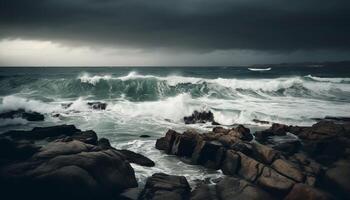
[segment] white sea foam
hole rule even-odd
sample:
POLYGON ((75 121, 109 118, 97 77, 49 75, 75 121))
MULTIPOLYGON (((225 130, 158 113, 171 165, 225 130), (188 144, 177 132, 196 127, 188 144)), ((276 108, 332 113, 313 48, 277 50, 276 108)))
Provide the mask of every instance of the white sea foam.
POLYGON ((318 77, 316 76, 308 75, 304 77, 309 78, 315 81, 324 82, 339 83, 346 82, 350 82, 350 78, 332 78, 318 77))
POLYGON ((8 111, 12 110, 23 109, 27 111, 34 111, 42 113, 50 113, 54 111, 56 111, 60 109, 60 105, 55 105, 36 100, 29 99, 21 97, 14 95, 9 95, 11 96, 6 96, 2 98, 2 104, 0 104, 0 112, 8 111))
POLYGON ((11 119, 1 119, 0 121, 0 125, 1 127, 5 126, 14 125, 24 125, 28 123, 28 121, 24 119, 20 118, 15 118, 11 119))

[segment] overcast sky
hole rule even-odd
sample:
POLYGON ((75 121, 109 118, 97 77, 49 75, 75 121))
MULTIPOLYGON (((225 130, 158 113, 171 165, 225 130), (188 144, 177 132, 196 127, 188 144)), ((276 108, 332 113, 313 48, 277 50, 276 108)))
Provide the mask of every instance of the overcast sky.
POLYGON ((106 66, 133 65, 244 65, 260 63, 297 62, 304 61, 327 61, 350 60, 350 0, 305 0, 301 1, 275 0, 0 0, 0 65, 36 65, 40 66, 57 65, 102 65, 106 66))

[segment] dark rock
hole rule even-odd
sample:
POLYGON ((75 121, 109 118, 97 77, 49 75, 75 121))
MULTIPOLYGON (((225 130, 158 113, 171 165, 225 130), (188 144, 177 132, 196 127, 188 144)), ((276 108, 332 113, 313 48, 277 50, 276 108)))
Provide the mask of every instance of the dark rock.
POLYGON ((212 112, 210 111, 207 112, 205 111, 202 112, 194 111, 192 115, 183 118, 186 125, 187 124, 203 123, 210 122, 215 122, 214 120, 214 116, 212 112))
POLYGON ((218 142, 214 141, 199 141, 196 146, 192 155, 192 161, 194 164, 198 164, 214 169, 219 169, 221 166, 222 161, 224 157, 225 152, 225 148, 223 148, 223 145, 218 142))
POLYGON ((180 135, 180 134, 175 136, 175 139, 171 148, 170 154, 173 154, 181 157, 183 156, 187 157, 191 157, 199 139, 199 136, 197 132, 193 131, 185 131, 184 133, 180 135))
POLYGON ((326 171, 324 179, 324 184, 327 189, 338 197, 343 199, 347 199, 350 195, 350 178, 349 180, 350 174, 350 161, 346 160, 340 160, 333 164, 335 166, 326 171))
POLYGON ((99 110, 105 110, 107 106, 107 103, 99 102, 89 102, 86 104, 92 108, 92 109, 99 110))
POLYGON ((293 188, 284 199, 285 200, 299 200, 303 199, 314 200, 331 200, 335 198, 331 196, 331 195, 313 187, 303 184, 302 184, 298 183, 300 184, 295 184, 293 188))
POLYGON ((215 133, 227 133, 231 130, 230 129, 226 129, 222 127, 214 127, 212 131, 215 133))
POLYGON ((69 108, 73 103, 62 103, 61 106, 65 109, 69 108))
POLYGON ((270 124, 270 122, 268 121, 261 120, 255 119, 251 120, 256 123, 263 124, 270 124))
POLYGON ((272 148, 265 145, 260 144, 255 142, 256 143, 252 143, 253 155, 251 156, 258 160, 266 164, 271 164, 275 159, 279 158, 280 154, 279 152, 273 149, 272 148))
POLYGON ((112 148, 112 147, 108 139, 104 138, 100 138, 97 143, 98 146, 102 149, 108 149, 112 148))
POLYGON ((264 167, 264 168, 261 175, 257 180, 257 184, 266 190, 278 196, 287 194, 291 189, 295 183, 294 181, 282 175, 281 175, 273 169, 272 169, 268 167, 264 167))
POLYGON ((277 144, 273 146, 273 149, 275 149, 284 153, 284 154, 289 156, 294 154, 299 151, 299 150, 301 146, 301 142, 297 140, 293 140, 295 141, 289 141, 277 144))
POLYGON ((237 152, 237 153, 240 157, 240 167, 238 171, 238 175, 239 175, 245 179, 250 181, 253 182, 259 177, 262 172, 264 165, 253 159, 243 154, 244 153, 237 152))
POLYGON ((4 133, 3 136, 7 136, 17 140, 23 139, 28 140, 42 140, 48 138, 52 138, 62 136, 71 136, 74 134, 82 132, 73 125, 57 125, 59 126, 43 127, 36 127, 34 128, 30 131, 9 131, 4 133))
POLYGON ((145 200, 158 199, 180 200, 185 199, 189 199, 191 189, 185 177, 181 176, 173 176, 161 173, 156 173, 147 179, 145 186, 139 197, 139 199, 145 200))
POLYGON ((258 131, 254 134, 257 140, 260 141, 265 141, 268 137, 273 136, 280 136, 287 135, 285 134, 289 131, 289 127, 288 126, 283 124, 273 123, 271 127, 267 129, 262 131, 258 131))
POLYGON ((88 131, 83 131, 78 134, 75 134, 71 136, 72 138, 73 139, 81 141, 88 144, 97 145, 97 135, 94 131, 90 130, 86 130, 88 131))
POLYGON ((269 199, 270 200, 274 199, 273 197, 266 192, 260 189, 251 183, 247 181, 238 178, 230 177, 226 177, 216 185, 217 193, 219 199, 222 200, 244 199, 245 200, 265 200, 269 199))
POLYGON ((39 147, 36 146, 28 141, 23 140, 21 141, 13 141, 12 139, 3 137, 2 139, 0 136, 0 165, 1 165, 8 162, 13 162, 11 161, 26 159, 30 157, 35 153, 38 151, 39 147))
POLYGON ((148 138, 152 136, 147 135, 141 135, 138 137, 143 138, 148 138))
POLYGON ((143 166, 151 167, 155 166, 155 163, 150 159, 140 154, 133 152, 129 150, 118 150, 118 152, 122 153, 130 163, 134 163, 143 166))
POLYGON ((191 193, 190 200, 212 200, 216 197, 212 197, 215 196, 211 193, 210 188, 207 184, 199 184, 191 193))
POLYGON ((9 119, 18 118, 22 118, 27 120, 28 121, 43 121, 45 117, 44 116, 44 115, 37 112, 31 112, 33 111, 28 112, 23 109, 17 109, 19 110, 11 111, 3 113, 0 114, 0 118, 11 118, 9 119))
POLYGON ((305 178, 305 176, 300 170, 297 166, 292 163, 285 160, 279 159, 278 159, 274 161, 271 166, 277 171, 283 175, 296 181, 297 182, 303 182, 305 178))
POLYGON ((166 153, 170 153, 174 142, 177 136, 181 135, 180 134, 173 130, 169 129, 164 137, 157 139, 156 144, 156 148, 160 150, 164 150, 166 153))
POLYGON ((116 199, 121 200, 137 200, 142 190, 143 189, 137 188, 131 188, 124 191, 124 192, 119 195, 116 199))
POLYGON ((229 150, 227 151, 226 152, 225 158, 224 160, 221 168, 222 172, 226 175, 233 175, 237 174, 238 169, 240 165, 240 156, 233 150, 229 150))

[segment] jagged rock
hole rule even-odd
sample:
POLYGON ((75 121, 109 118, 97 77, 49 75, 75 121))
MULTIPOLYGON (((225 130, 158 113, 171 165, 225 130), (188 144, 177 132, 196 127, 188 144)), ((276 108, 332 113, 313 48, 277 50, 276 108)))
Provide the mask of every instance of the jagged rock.
POLYGON ((275 199, 266 192, 260 189, 251 183, 247 181, 238 178, 230 177, 226 177, 216 185, 217 193, 218 198, 221 200, 231 200, 235 199, 254 200, 264 200, 268 199, 270 200, 275 199))
POLYGON ((171 154, 173 154, 179 156, 191 157, 194 150, 196 146, 199 139, 198 133, 193 131, 185 131, 184 133, 180 135, 180 134, 175 136, 175 139, 171 148, 170 153, 171 154))
POLYGON ((257 143, 252 143, 253 151, 253 157, 262 162, 266 164, 270 164, 276 159, 279 157, 280 153, 277 151, 268 146, 257 143))
POLYGON ((273 146, 273 149, 275 149, 284 153, 289 156, 294 154, 299 151, 299 150, 301 146, 301 142, 297 140, 293 140, 295 141, 289 141, 277 144, 273 146))
POLYGON ((155 163, 150 159, 140 154, 133 152, 129 150, 118 150, 118 152, 122 153, 130 163, 134 163, 142 166, 146 166, 151 167, 155 166, 155 163))
POLYGON ((192 115, 183 118, 186 125, 187 124, 203 123, 210 122, 215 122, 215 124, 219 124, 214 121, 214 116, 212 112, 210 111, 207 112, 205 111, 202 112, 194 111, 192 115))
POLYGON ((23 109, 17 109, 19 110, 10 111, 2 113, 0 113, 0 118, 11 118, 9 119, 18 118, 22 118, 27 120, 28 121, 43 121, 45 117, 44 116, 44 115, 37 112, 27 111, 26 111, 23 109))
POLYGON ((102 149, 108 149, 112 148, 110 143, 108 139, 104 138, 100 138, 97 143, 98 146, 102 149))
POLYGON ((250 129, 247 128, 242 125, 238 125, 234 130, 238 132, 239 134, 240 132, 240 134, 239 138, 244 141, 251 141, 253 139, 253 135, 250 133, 250 129))
POLYGON ((271 166, 277 171, 285 176, 290 178, 298 182, 303 182, 305 178, 305 175, 294 165, 292 163, 285 160, 279 159, 278 159, 274 161, 271 166))
POLYGON ((326 171, 324 181, 324 183, 329 191, 332 192, 337 195, 337 196, 345 199, 350 196, 350 178, 349 180, 350 174, 350 161, 346 160, 340 160, 333 164, 335 166, 326 171))
POLYGON ((238 171, 238 174, 247 180, 254 182, 262 172, 264 165, 253 159, 247 156, 240 152, 237 152, 237 153, 240 157, 240 167, 238 171))
POLYGON ((233 175, 237 174, 238 169, 240 165, 240 156, 233 150, 228 150, 227 152, 226 150, 226 155, 221 168, 222 172, 227 175, 233 175))
POLYGON ((169 129, 164 137, 157 139, 156 144, 156 148, 160 150, 164 150, 166 153, 170 153, 174 142, 177 136, 181 135, 180 134, 173 130, 169 129))
POLYGON ((173 176, 161 173, 156 173, 147 179, 147 180, 144 188, 139 197, 139 199, 145 200, 158 199, 180 200, 189 198, 191 189, 185 177, 183 176, 173 176))
POLYGON ((214 141, 199 141, 196 146, 194 150, 192 155, 192 159, 191 159, 194 164, 199 164, 208 167, 208 168, 219 169, 221 166, 222 161, 224 157, 225 151, 222 144, 218 142, 214 141))
POLYGON ((107 103, 99 102, 89 102, 86 104, 92 108, 92 109, 99 110, 105 110, 107 106, 107 103))
POLYGON ((258 185, 267 190, 275 194, 280 195, 286 194, 293 186, 296 183, 292 180, 286 177, 281 175, 273 169, 265 166, 261 175, 257 180, 258 185))
POLYGON ((314 200, 332 200, 334 199, 331 195, 313 187, 303 184, 302 184, 298 183, 300 184, 295 184, 293 188, 284 199, 285 200, 299 200, 303 199, 314 200))

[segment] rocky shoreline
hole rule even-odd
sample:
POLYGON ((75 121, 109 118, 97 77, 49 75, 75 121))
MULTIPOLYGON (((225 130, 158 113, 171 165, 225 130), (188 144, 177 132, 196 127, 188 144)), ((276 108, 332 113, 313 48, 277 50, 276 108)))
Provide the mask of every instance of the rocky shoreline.
MULTIPOLYGON (((189 199, 193 200, 216 199, 224 200, 237 199, 346 199, 350 192, 350 124, 345 120, 340 122, 333 119, 324 119, 309 127, 291 126, 273 123, 270 128, 253 133, 247 128, 242 125, 237 125, 233 128, 224 128, 216 125, 211 132, 201 133, 194 130, 188 130, 180 134, 174 130, 168 130, 164 137, 157 139, 155 147, 167 154, 175 155, 189 164, 201 165, 211 169, 222 171, 223 176, 214 183, 209 183, 204 180, 191 188, 185 177, 157 173, 148 178, 144 188, 139 188, 131 163, 148 167, 152 167, 157 164, 143 155, 127 150, 114 149, 106 138, 98 138, 93 130, 82 131, 71 125, 35 128, 30 131, 9 131, 0 135, 0 183, 3 190, 2 195, 6 199, 117 199, 189 199), (287 137, 292 134, 295 139, 275 142, 274 138, 287 137)), ((198 113, 187 118, 188 123, 195 123, 205 121, 215 122, 209 112, 202 116, 198 113)))

